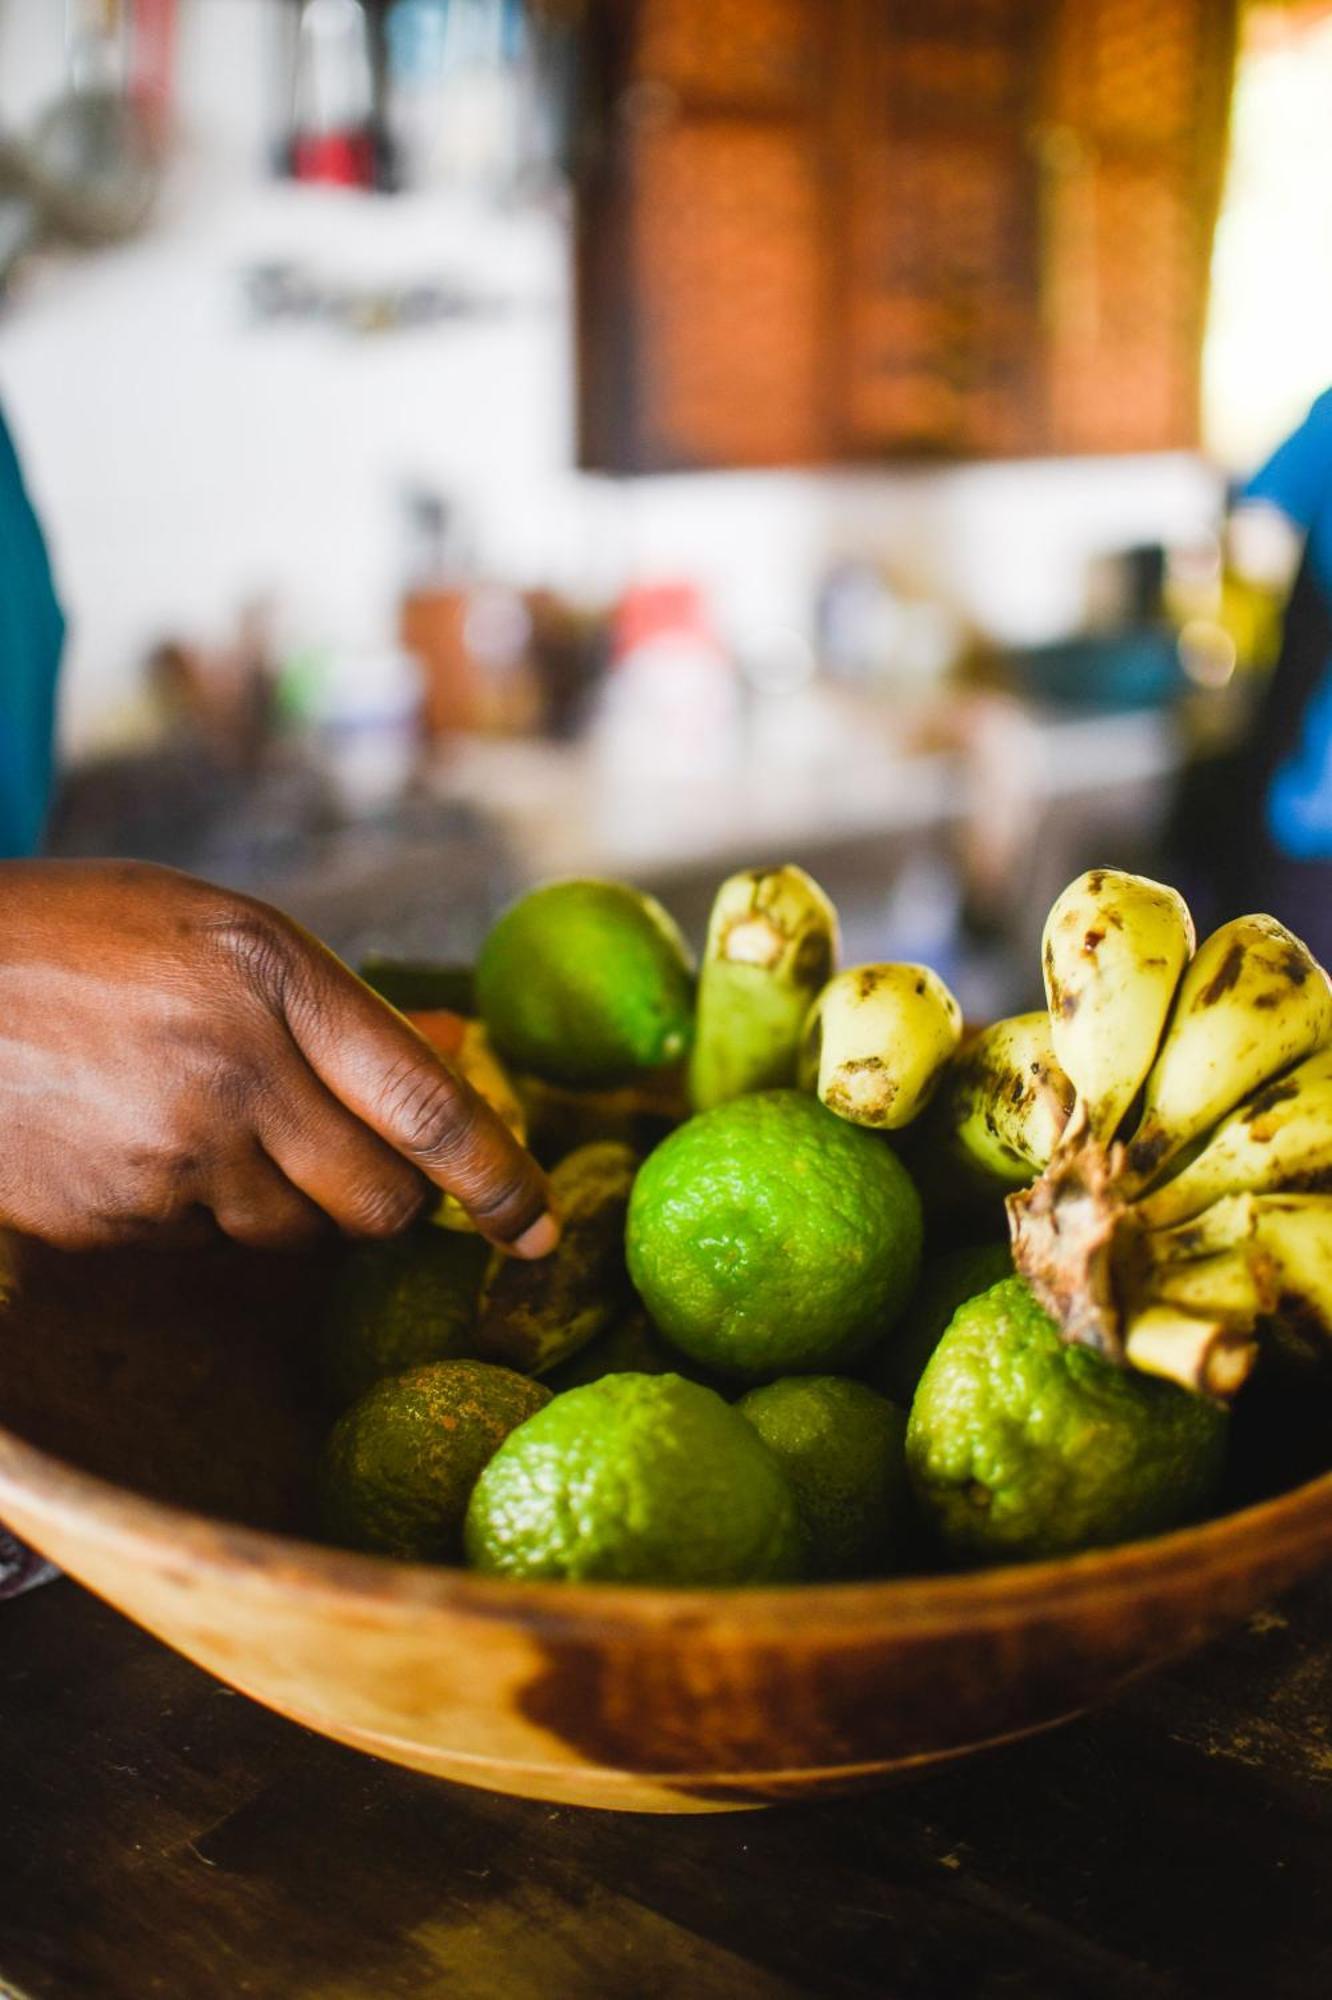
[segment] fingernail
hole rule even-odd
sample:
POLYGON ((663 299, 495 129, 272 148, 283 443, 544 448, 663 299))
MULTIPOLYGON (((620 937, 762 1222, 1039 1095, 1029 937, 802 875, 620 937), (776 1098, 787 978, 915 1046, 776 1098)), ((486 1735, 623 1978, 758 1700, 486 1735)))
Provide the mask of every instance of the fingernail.
POLYGON ((550 1213, 546 1213, 510 1245, 512 1253, 520 1258, 532 1260, 543 1258, 551 1253, 558 1244, 560 1232, 558 1223, 550 1213))

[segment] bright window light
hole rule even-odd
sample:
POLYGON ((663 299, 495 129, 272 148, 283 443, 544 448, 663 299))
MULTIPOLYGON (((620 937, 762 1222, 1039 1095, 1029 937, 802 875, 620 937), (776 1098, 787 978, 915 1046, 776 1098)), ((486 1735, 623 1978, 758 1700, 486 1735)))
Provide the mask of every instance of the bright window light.
POLYGON ((1296 424, 1315 395, 1332 384, 1332 7, 1258 5, 1247 16, 1234 98, 1230 161, 1213 257, 1211 306, 1204 352, 1204 435, 1208 447, 1223 464, 1242 472, 1255 464, 1296 424))

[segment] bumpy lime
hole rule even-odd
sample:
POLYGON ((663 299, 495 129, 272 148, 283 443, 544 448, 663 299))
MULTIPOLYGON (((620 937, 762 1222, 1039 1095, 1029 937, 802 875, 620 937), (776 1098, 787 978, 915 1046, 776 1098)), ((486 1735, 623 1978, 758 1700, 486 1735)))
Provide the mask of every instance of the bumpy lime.
POLYGON ((466 1517, 465 1544, 468 1561, 486 1572, 520 1578, 568 1578, 683 1585, 724 1585, 796 1579, 804 1567, 804 1539, 794 1496, 781 1468, 755 1430, 713 1391, 677 1376, 620 1373, 561 1395, 509 1437, 478 1479, 466 1517))
POLYGON ((459 1556, 462 1521, 473 1486, 483 1467, 512 1430, 551 1401, 549 1390, 505 1368, 466 1360, 426 1364, 375 1384, 335 1425, 323 1453, 320 1484, 324 1525, 331 1538, 347 1546, 409 1559, 452 1560, 459 1556))
POLYGON ((1019 1560, 1063 1553, 1162 1531, 1203 1514, 1218 1485, 1226 1449, 1227 1419, 1221 1408, 1170 1383, 1117 1367, 1078 1345, 1066 1344, 1023 1280, 1011 1277, 960 1307, 925 1370, 911 1408, 907 1439, 908 1466, 920 1507, 944 1551, 963 1561, 1019 1560))
POLYGON ((779 1089, 731 1100, 690 1120, 661 1144, 641 1168, 630 1203, 627 1246, 631 1277, 661 1332, 691 1359, 750 1383, 788 1373, 836 1370, 857 1360, 895 1321, 917 1280, 922 1230, 920 1203, 913 1182, 884 1139, 840 1120, 810 1095, 779 1089))
POLYGON ((779 1460, 792 1487, 807 1534, 810 1575, 828 1578, 851 1578, 886 1572, 900 1555, 905 1540, 910 1501, 905 1462, 906 1415, 899 1407, 861 1382, 834 1376, 788 1377, 749 1392, 734 1406, 754 1427, 779 1460))

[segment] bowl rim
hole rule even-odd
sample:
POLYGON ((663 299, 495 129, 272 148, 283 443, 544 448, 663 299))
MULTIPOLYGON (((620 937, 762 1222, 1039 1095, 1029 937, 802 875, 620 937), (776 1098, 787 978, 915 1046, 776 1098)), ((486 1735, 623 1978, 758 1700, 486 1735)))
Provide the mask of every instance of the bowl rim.
POLYGON ((331 1548, 299 1536, 246 1526, 142 1494, 66 1461, 0 1425, 0 1519, 11 1506, 24 1516, 17 1529, 41 1546, 41 1526, 65 1529, 127 1564, 148 1562, 160 1574, 178 1579, 203 1569, 234 1586, 326 1608, 354 1609, 365 1623, 397 1624, 403 1609, 517 1625, 550 1637, 632 1638, 666 1627, 710 1628, 787 1648, 832 1639, 882 1644, 886 1628, 900 1638, 967 1629, 996 1630, 1066 1613, 1088 1597, 1130 1599, 1167 1588, 1172 1578, 1232 1575, 1240 1557, 1271 1568, 1313 1567, 1316 1553, 1332 1556, 1332 1469, 1279 1495, 1165 1534, 1074 1555, 951 1574, 745 1587, 680 1587, 585 1581, 525 1581, 331 1548))

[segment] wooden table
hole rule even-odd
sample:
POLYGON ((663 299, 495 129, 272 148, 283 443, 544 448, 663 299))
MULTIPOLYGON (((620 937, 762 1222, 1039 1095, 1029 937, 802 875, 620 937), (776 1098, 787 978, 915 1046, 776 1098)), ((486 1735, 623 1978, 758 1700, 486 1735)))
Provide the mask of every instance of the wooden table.
POLYGON ((609 1815, 490 1797, 381 1765, 283 1722, 219 1685, 65 1581, 0 1608, 0 1992, 33 2000, 393 2000, 440 1995, 452 2000, 653 2000, 857 1995, 928 2000, 1138 2000, 1138 1996, 1327 1996, 1332 1983, 1332 1578, 1255 1617, 1244 1631, 1067 1729, 863 1799, 763 1813, 673 1820, 609 1815))

